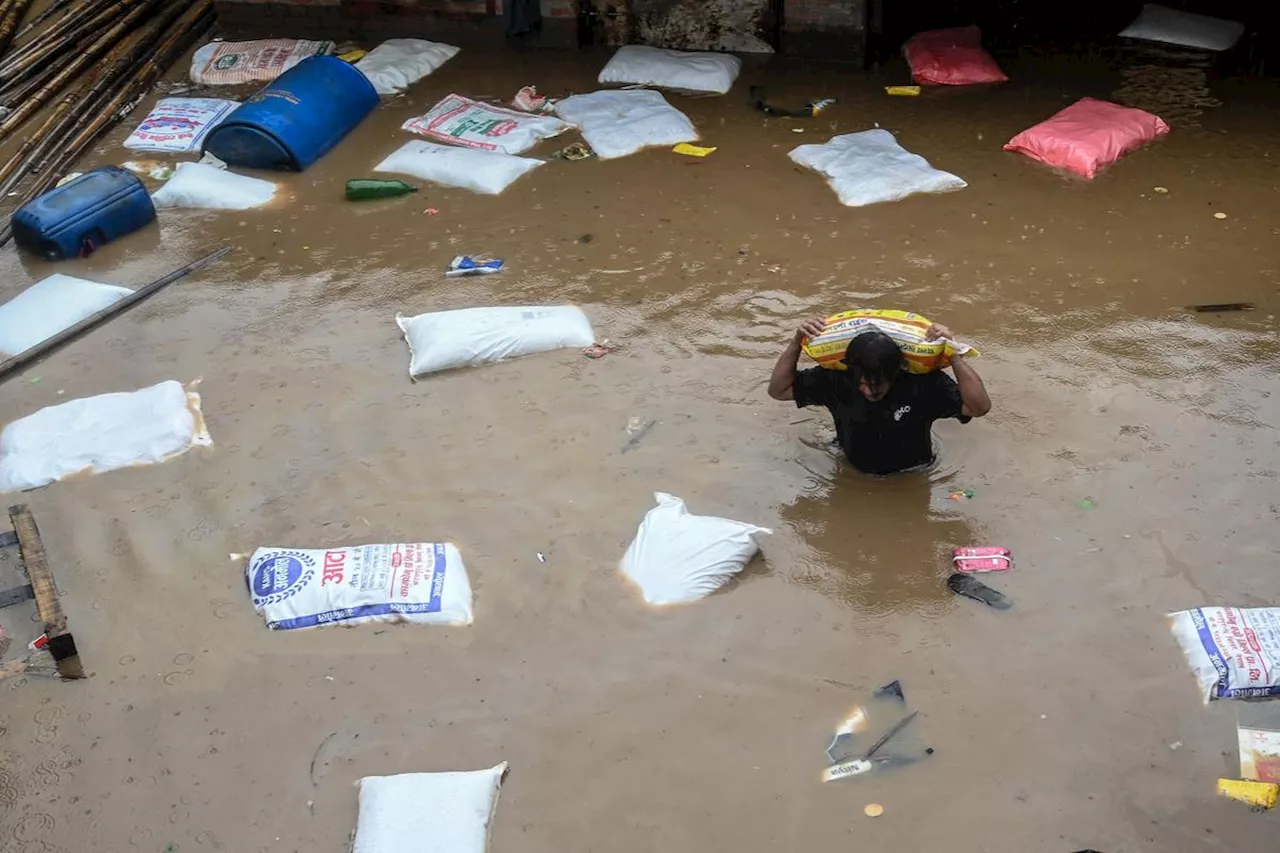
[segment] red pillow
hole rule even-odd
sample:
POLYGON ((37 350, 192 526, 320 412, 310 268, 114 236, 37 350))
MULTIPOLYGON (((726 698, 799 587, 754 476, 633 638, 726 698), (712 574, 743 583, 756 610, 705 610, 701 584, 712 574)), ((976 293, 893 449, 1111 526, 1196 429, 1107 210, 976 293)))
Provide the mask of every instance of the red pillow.
POLYGON ((915 82, 922 84, 964 85, 1003 82, 1008 79, 994 60, 982 47, 980 29, 974 25, 968 27, 936 30, 919 33, 907 40, 903 47, 904 54, 910 66, 915 82))
POLYGON ((1044 121, 1016 135, 1004 146, 1005 150, 1020 152, 1049 165, 1064 169, 1087 178, 1093 178, 1098 171, 1112 164, 1122 156, 1168 133, 1170 127, 1157 116, 1142 110, 1086 97, 1044 121))

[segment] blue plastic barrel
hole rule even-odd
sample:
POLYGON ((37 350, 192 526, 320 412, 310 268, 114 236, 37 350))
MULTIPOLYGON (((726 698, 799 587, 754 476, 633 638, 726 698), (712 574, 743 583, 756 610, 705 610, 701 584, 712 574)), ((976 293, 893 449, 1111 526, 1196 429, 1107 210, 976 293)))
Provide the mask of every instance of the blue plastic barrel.
POLYGON ((144 227, 156 218, 156 212, 150 196, 142 182, 131 173, 115 166, 104 166, 92 170, 28 202, 17 209, 11 220, 15 242, 23 249, 34 252, 48 260, 59 260, 88 255, 103 244, 144 227))
POLYGON ((210 132, 204 142, 203 150, 234 166, 271 170, 303 171, 331 149, 363 120, 378 104, 379 96, 366 76, 350 64, 334 57, 314 56, 299 63, 246 101, 210 132))

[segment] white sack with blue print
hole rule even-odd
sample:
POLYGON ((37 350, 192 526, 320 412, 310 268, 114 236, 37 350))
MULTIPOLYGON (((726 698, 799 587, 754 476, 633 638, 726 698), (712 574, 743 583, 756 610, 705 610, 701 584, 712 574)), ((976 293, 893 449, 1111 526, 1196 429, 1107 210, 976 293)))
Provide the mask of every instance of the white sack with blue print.
POLYGON ((300 629, 333 624, 349 625, 367 622, 397 622, 444 625, 469 625, 473 621, 471 584, 457 547, 447 543, 413 543, 409 544, 380 544, 328 549, 259 548, 249 560, 245 578, 255 607, 272 630, 300 629))

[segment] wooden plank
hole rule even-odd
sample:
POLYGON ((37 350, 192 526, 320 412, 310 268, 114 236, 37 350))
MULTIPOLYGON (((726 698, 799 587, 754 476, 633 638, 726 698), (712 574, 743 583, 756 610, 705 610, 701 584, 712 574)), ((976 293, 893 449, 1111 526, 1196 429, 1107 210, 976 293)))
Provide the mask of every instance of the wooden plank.
POLYGON ((62 611, 57 590, 49 568, 43 544, 33 516, 25 504, 10 507, 10 518, 19 543, 20 554, 33 589, 39 615, 44 625, 44 632, 51 638, 68 633, 66 618, 62 611))

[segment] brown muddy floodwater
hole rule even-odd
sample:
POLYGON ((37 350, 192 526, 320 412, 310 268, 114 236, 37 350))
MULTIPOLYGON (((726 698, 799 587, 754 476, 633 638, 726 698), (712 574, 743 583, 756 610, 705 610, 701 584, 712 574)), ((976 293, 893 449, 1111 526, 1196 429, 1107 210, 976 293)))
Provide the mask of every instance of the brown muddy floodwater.
MULTIPOLYGON (((0 850, 30 853, 343 851, 354 824, 360 776, 511 765, 490 840, 493 852, 748 850, 1037 853, 1274 850, 1279 818, 1213 796, 1216 778, 1238 773, 1232 705, 1204 707, 1165 625, 1165 612, 1203 604, 1274 605, 1280 507, 1279 312, 1280 98, 1270 82, 1216 82, 1222 101, 1091 183, 1063 178, 999 145, 1083 94, 1106 96, 1121 83, 1114 68, 1030 58, 1008 64, 1014 82, 994 89, 887 98, 879 87, 905 76, 779 62, 748 68, 728 98, 670 97, 720 150, 702 161, 655 150, 617 161, 552 162, 496 198, 431 187, 391 203, 345 204, 341 188, 408 138, 397 126, 450 92, 508 96, 529 82, 554 95, 591 90, 603 55, 466 51, 403 98, 390 102, 309 172, 283 178, 291 199, 276 209, 229 214, 163 213, 160 225, 57 270, 137 285, 227 242, 238 251, 0 388, 4 422, 65 399, 199 377, 213 446, 158 466, 70 480, 24 496, 39 520, 91 680, 68 684, 34 676, 0 683, 0 850), (929 474, 870 480, 836 461, 825 415, 770 401, 764 391, 773 360, 800 319, 859 305, 912 308, 979 346, 995 411, 973 425, 939 424, 940 462, 929 474), (231 551, 418 540, 457 542, 475 585, 476 624, 461 630, 387 625, 270 634, 253 610, 231 551), (621 351, 595 362, 567 350, 411 382, 394 314, 479 305, 577 302, 621 351), (693 606, 651 611, 620 578, 615 566, 658 489, 682 496, 693 510, 775 528, 741 582, 693 606), (823 181, 786 160, 792 146, 878 125, 971 186, 956 193, 858 209, 842 208, 823 181), (925 763, 827 785, 818 781, 831 731, 866 691, 895 678, 905 685, 919 739, 937 750, 925 763), (1012 547, 1018 567, 993 581, 1017 603, 1001 613, 947 592, 948 549, 969 543, 1012 547), (840 104, 817 119, 767 119, 744 104, 747 85, 762 82, 779 105, 833 95, 840 104), (510 269, 487 279, 444 280, 441 270, 461 252, 504 256, 510 269), (1254 301, 1254 313, 1192 315, 1183 305, 1254 301), (621 455, 631 417, 658 421, 634 451, 621 455)), ((54 268, 4 250, 5 297, 54 268)), ((122 163, 121 128, 98 149, 95 162, 122 163)))

